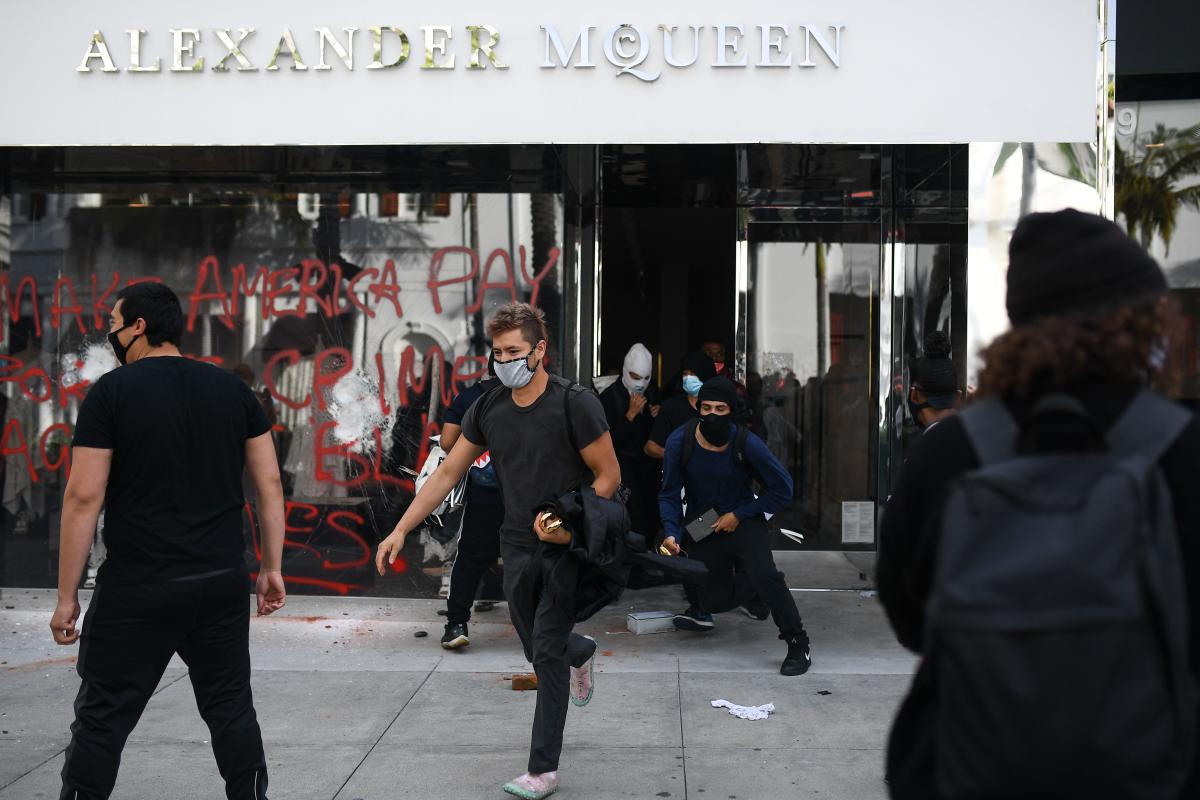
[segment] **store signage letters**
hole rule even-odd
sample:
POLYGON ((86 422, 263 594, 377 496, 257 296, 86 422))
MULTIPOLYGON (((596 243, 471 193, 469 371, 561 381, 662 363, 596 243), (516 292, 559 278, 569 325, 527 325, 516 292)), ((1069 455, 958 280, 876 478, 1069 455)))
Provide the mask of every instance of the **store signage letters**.
MULTIPOLYGON (((654 30, 623 22, 606 28, 586 24, 563 35, 554 25, 540 25, 542 47, 540 69, 594 69, 601 57, 616 69, 616 76, 628 75, 646 82, 656 81, 664 72, 655 66, 658 62, 675 69, 686 69, 698 63, 707 51, 706 61, 712 68, 815 68, 817 51, 835 68, 841 68, 844 25, 766 23, 749 26, 731 23, 707 26, 659 24, 654 30)), ((200 28, 169 28, 170 64, 165 70, 161 56, 149 57, 142 47, 148 31, 132 28, 125 31, 129 41, 127 73, 193 72, 256 72, 260 69, 252 59, 254 28, 215 29, 207 40, 200 28), (201 43, 214 41, 219 51, 201 54, 201 43)), ((315 29, 315 41, 304 42, 305 48, 319 55, 313 71, 330 71, 339 60, 347 71, 356 70, 355 50, 359 27, 342 27, 340 34, 327 27, 315 29)), ((367 27, 372 53, 365 70, 397 69, 410 59, 412 43, 404 29, 388 26, 367 27)), ((499 52, 501 34, 494 26, 467 24, 462 40, 469 42, 466 63, 467 70, 509 69, 499 52)), ((424 70, 453 70, 457 66, 452 25, 420 26, 424 70)), ((283 29, 273 48, 260 51, 271 55, 264 68, 268 72, 280 72, 282 60, 292 72, 309 71, 300 42, 289 27, 283 29)), ((77 72, 121 73, 102 31, 95 30, 77 72)))

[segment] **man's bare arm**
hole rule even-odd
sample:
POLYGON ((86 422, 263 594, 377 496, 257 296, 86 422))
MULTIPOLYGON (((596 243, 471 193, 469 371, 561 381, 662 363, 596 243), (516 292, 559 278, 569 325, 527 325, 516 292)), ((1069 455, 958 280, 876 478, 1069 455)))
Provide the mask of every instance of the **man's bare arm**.
POLYGON ((50 624, 55 642, 65 645, 74 643, 79 636, 76 624, 79 615, 78 586, 95 535, 97 521, 103 505, 112 459, 112 449, 76 447, 72 451, 72 467, 64 497, 60 533, 60 547, 58 589, 58 603, 50 624))
POLYGON ((621 472, 610 434, 606 432, 580 451, 580 456, 595 476, 592 487, 600 497, 612 498, 621 482, 621 472))
POLYGON ((432 474, 414 498, 391 534, 380 543, 376 558, 376 564, 379 574, 383 576, 386 565, 393 563, 403 547, 406 536, 422 522, 451 492, 476 459, 485 452, 485 448, 475 444, 463 435, 439 467, 432 474))
POLYGON ((258 521, 261 533, 262 557, 256 588, 259 615, 267 615, 283 607, 286 601, 286 590, 281 572, 282 555, 285 533, 284 497, 274 443, 270 431, 246 442, 245 463, 256 493, 258 521))

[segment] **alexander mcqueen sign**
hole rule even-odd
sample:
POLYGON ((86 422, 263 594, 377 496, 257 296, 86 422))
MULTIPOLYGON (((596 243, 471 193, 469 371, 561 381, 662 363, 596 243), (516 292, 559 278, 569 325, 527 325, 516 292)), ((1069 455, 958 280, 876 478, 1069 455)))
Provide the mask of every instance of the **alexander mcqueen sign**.
MULTIPOLYGON (((701 62, 715 68, 817 68, 814 54, 819 53, 828 66, 841 67, 845 24, 775 23, 749 25, 726 23, 709 26, 660 24, 652 31, 635 24, 620 23, 604 28, 586 24, 564 36, 554 25, 539 25, 543 47, 539 68, 595 69, 598 51, 619 77, 627 75, 648 83, 658 80, 664 70, 644 67, 655 47, 660 48, 662 62, 674 69, 688 69, 701 62)), ((155 50, 146 29, 130 28, 123 32, 128 38, 127 59, 122 69, 103 31, 96 30, 76 71, 114 73, 204 72, 257 72, 260 68, 250 56, 260 54, 266 72, 300 72, 333 70, 336 66, 353 72, 358 64, 367 70, 396 70, 411 61, 413 40, 405 29, 382 25, 366 27, 362 38, 358 27, 318 27, 306 39, 285 26, 277 39, 250 41, 257 33, 254 28, 222 28, 206 32, 196 27, 171 28, 158 36, 158 52, 168 53, 169 67, 163 68, 163 56, 149 54, 155 50), (370 47, 369 62, 358 50, 370 47)), ((501 31, 489 24, 463 25, 459 38, 451 25, 420 26, 417 40, 423 44, 421 70, 452 70, 464 63, 467 70, 507 70, 509 58, 530 56, 501 52, 501 31)))
POLYGON ((394 0, 211 0, 190 4, 136 0, 0 1, 0 97, 4 98, 0 145, 303 145, 571 143, 1091 141, 1097 120, 1099 35, 1096 0, 1007 0, 1002 4, 941 0, 606 0, 601 4, 551 0, 445 0, 439 3, 398 3, 394 0))

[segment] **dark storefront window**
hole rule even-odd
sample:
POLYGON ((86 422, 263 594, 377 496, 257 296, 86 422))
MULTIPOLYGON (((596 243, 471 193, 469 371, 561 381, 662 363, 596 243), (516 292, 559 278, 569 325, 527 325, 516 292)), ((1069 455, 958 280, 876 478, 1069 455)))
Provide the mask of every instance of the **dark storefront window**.
MULTIPOLYGON (((186 320, 183 353, 236 372, 254 387, 273 422, 288 503, 284 573, 295 591, 392 594, 436 592, 442 562, 452 556, 454 543, 415 535, 398 571, 381 581, 372 572, 374 545, 398 520, 443 409, 453 394, 486 372, 485 317, 496 307, 515 298, 544 308, 556 336, 551 353, 562 364, 566 234, 573 224, 557 153, 543 148, 407 148, 398 150, 231 148, 224 150, 13 151, 0 216, 0 309, 3 313, 3 493, 0 510, 3 586, 50 586, 56 580, 58 527, 73 423, 88 386, 117 363, 105 340, 108 312, 119 289, 137 281, 162 281, 179 294, 186 320)), ((247 563, 257 565, 257 531, 251 505, 246 513, 247 563)), ((104 553, 98 545, 91 556, 93 568, 104 553)))

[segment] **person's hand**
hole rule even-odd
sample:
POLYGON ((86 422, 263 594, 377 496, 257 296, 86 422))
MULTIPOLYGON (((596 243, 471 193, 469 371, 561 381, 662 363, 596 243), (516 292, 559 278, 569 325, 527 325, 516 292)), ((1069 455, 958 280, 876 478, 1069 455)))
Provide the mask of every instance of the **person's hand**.
POLYGON ((661 546, 667 550, 672 556, 679 556, 681 549, 674 536, 669 536, 664 539, 661 546))
POLYGON ((79 632, 75 626, 80 614, 80 606, 76 595, 67 599, 60 598, 49 624, 51 629, 54 641, 60 645, 69 645, 75 643, 79 637, 79 632))
POLYGON ((661 405, 660 404, 656 405, 652 405, 650 408, 651 414, 652 417, 656 418, 661 410, 661 405))
POLYGON ((403 548, 407 532, 400 530, 398 526, 394 531, 379 544, 376 559, 376 567, 380 576, 384 576, 386 567, 392 564, 403 548))
POLYGON ((256 594, 258 602, 257 616, 267 616, 284 607, 286 600, 286 587, 280 571, 275 570, 271 571, 260 571, 256 583, 256 594))
POLYGON ((543 542, 553 544, 566 545, 570 543, 571 539, 570 533, 562 527, 557 528, 554 532, 547 532, 544 527, 543 522, 545 517, 549 512, 541 512, 535 518, 533 528, 535 535, 543 542))
POLYGON ((734 513, 730 512, 722 515, 711 527, 713 531, 718 533, 723 532, 733 532, 739 527, 739 521, 737 517, 734 513))
POLYGON ((647 403, 646 396, 642 393, 631 393, 630 397, 629 408, 625 415, 628 421, 633 422, 642 412, 647 403))

